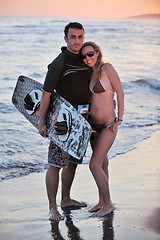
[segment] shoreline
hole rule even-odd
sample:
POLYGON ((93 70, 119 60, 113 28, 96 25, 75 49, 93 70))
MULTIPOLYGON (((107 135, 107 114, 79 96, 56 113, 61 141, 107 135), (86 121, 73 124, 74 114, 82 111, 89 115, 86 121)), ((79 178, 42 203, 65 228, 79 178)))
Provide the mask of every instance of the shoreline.
MULTIPOLYGON (((159 216, 160 210, 160 201, 159 184, 160 180, 159 171, 160 168, 159 163, 160 150, 159 146, 160 142, 160 131, 156 131, 148 138, 137 144, 135 149, 122 155, 117 156, 110 160, 109 172, 110 174, 110 187, 111 197, 116 207, 114 214, 110 214, 101 219, 93 218, 92 214, 88 213, 88 209, 97 203, 97 189, 94 181, 88 168, 88 164, 83 164, 78 167, 71 194, 73 198, 88 202, 87 208, 63 212, 59 205, 59 210, 66 216, 65 220, 58 223, 50 224, 48 217, 48 203, 45 186, 45 175, 46 171, 39 173, 34 173, 27 176, 0 182, 0 200, 1 204, 0 215, 0 227, 1 239, 6 240, 11 239, 16 240, 21 239, 42 240, 55 239, 60 240, 67 239, 100 240, 104 239, 113 240, 121 240, 128 239, 133 240, 137 239, 146 240, 158 240, 160 232, 159 216)), ((60 203, 60 187, 59 189, 57 202, 60 203)))

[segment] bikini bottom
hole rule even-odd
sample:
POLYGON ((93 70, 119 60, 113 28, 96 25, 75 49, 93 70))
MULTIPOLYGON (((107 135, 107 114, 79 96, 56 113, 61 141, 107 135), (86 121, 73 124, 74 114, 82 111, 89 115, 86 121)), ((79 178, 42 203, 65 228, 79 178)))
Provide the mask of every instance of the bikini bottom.
POLYGON ((99 133, 106 127, 106 124, 100 124, 96 123, 92 120, 91 115, 89 115, 87 120, 91 126, 93 130, 99 133))
POLYGON ((92 126, 93 130, 94 130, 99 133, 105 128, 106 128, 106 124, 99 124, 92 122, 92 126))

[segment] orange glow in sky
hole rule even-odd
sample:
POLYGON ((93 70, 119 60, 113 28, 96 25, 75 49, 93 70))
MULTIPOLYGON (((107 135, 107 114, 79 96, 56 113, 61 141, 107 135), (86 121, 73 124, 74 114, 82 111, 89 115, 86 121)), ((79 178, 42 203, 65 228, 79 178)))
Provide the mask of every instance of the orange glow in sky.
POLYGON ((82 18, 80 17, 97 18, 120 18, 137 15, 149 14, 151 13, 156 14, 160 14, 160 0, 82 0, 78 1, 72 0, 0 0, 0 16, 40 16, 63 17, 77 17, 82 18))

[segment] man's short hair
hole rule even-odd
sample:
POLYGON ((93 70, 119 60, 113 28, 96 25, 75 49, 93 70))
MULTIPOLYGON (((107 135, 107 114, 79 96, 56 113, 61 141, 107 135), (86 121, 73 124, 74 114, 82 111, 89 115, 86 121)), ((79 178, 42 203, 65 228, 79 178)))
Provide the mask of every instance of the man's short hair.
POLYGON ((71 22, 65 26, 64 33, 67 38, 67 35, 70 28, 75 29, 80 29, 84 31, 84 29, 82 25, 83 24, 81 24, 77 22, 71 22))

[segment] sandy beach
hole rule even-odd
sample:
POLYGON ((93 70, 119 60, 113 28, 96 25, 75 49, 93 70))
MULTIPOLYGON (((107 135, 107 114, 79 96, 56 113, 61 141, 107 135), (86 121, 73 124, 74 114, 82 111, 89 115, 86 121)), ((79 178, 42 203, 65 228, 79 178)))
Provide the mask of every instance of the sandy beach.
MULTIPOLYGON (((63 212, 59 205, 59 210, 66 216, 65 220, 58 223, 51 224, 48 218, 48 202, 45 187, 45 172, 31 174, 27 176, 15 179, 0 181, 0 239, 3 240, 49 240, 53 239, 58 240, 65 240, 69 239, 76 240, 128 240, 156 240, 160 239, 160 191, 159 187, 160 179, 160 167, 159 163, 160 153, 160 132, 154 132, 151 137, 136 145, 136 149, 125 154, 116 157, 110 160, 110 187, 112 200, 116 207, 115 212, 101 219, 93 218, 87 210, 97 202, 97 189, 88 168, 88 164, 84 164, 78 167, 75 181, 72 190, 72 197, 81 200, 87 201, 88 206, 85 208, 63 212)), ((60 203, 60 190, 57 198, 60 203)))

